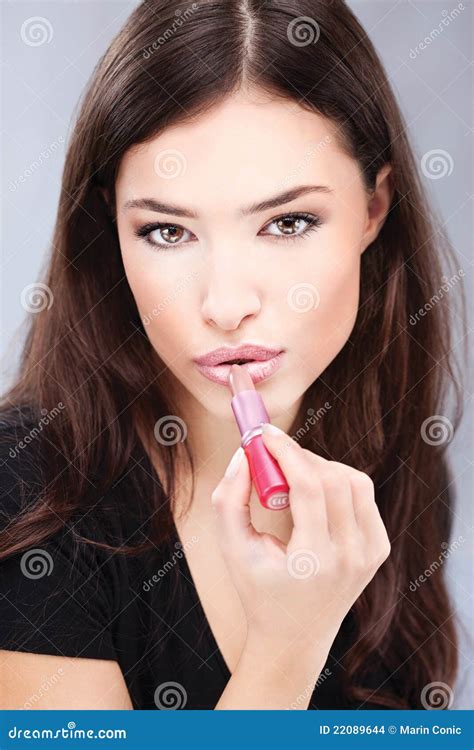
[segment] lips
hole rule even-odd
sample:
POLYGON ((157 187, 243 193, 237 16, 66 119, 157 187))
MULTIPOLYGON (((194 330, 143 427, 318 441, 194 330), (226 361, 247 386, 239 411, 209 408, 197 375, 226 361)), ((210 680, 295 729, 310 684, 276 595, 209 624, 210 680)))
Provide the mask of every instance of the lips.
MULTIPOLYGON (((248 361, 241 367, 247 371, 255 385, 263 380, 268 378, 280 368, 285 352, 280 352, 268 359, 248 361)), ((208 379, 224 386, 230 387, 230 383, 229 378, 232 364, 205 365, 197 363, 197 366, 202 375, 208 379)))
POLYGON ((199 357, 195 358, 196 364, 207 367, 214 367, 220 365, 229 365, 235 363, 239 364, 253 362, 264 362, 272 359, 280 354, 282 350, 255 345, 248 344, 233 348, 229 347, 221 347, 199 357))

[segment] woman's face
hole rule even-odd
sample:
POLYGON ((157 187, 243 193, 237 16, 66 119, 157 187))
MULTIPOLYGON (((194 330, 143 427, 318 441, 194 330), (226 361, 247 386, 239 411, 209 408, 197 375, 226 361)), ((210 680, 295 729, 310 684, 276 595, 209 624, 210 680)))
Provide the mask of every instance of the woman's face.
POLYGON ((193 360, 219 347, 253 343, 283 352, 279 368, 255 386, 262 394, 271 419, 293 411, 308 387, 327 367, 347 341, 357 316, 361 254, 375 237, 389 202, 385 179, 369 204, 357 163, 340 149, 334 125, 323 117, 299 108, 295 103, 236 95, 192 122, 171 127, 146 144, 133 147, 124 155, 115 185, 119 239, 127 278, 152 346, 172 376, 172 381, 185 399, 194 398, 207 411, 220 418, 232 420, 228 386, 209 380, 193 360))

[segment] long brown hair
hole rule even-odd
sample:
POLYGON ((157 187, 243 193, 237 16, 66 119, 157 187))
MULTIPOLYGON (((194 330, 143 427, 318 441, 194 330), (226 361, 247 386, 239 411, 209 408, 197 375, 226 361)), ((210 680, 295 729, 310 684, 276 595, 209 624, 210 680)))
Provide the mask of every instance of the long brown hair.
MULTIPOLYGON (((396 708, 420 707, 423 687, 438 680, 452 687, 457 671, 456 627, 441 569, 414 590, 409 586, 438 557, 450 538, 452 481, 445 454, 447 441, 434 437, 430 427, 454 430, 460 418, 458 374, 452 360, 452 340, 448 293, 439 293, 456 255, 428 207, 401 113, 376 52, 357 19, 342 0, 199 0, 177 17, 173 3, 153 0, 139 4, 97 65, 84 96, 67 152, 51 255, 41 292, 51 296, 52 303, 31 316, 18 379, 3 399, 4 414, 32 404, 38 419, 62 405, 65 415, 48 420, 43 448, 45 478, 43 496, 10 524, 1 544, 1 557, 38 544, 81 508, 90 507, 125 471, 142 435, 152 436, 158 419, 179 413, 165 385, 166 369, 152 348, 124 273, 114 214, 114 182, 121 159, 130 146, 151 139, 168 126, 197 116, 243 87, 259 89, 329 118, 337 127, 341 142, 359 165, 369 194, 379 169, 391 162, 394 193, 388 216, 379 236, 362 255, 360 307, 350 339, 327 369, 306 392, 294 429, 300 444, 329 459, 345 462, 371 475, 375 484, 377 501, 392 544, 392 553, 352 608, 354 628, 351 647, 344 656, 346 697, 396 708), (400 686, 397 692, 388 685, 369 690, 363 681, 381 660, 400 686), (317 409, 328 401, 331 413, 319 419, 317 409), (453 414, 448 418, 446 398, 452 387, 453 414), (103 191, 113 199, 106 204, 103 191)), ((147 447, 159 451, 164 467, 162 492, 146 477, 139 496, 150 499, 154 545, 170 533, 179 445, 193 466, 187 442, 147 447)), ((118 551, 130 554, 137 548, 123 545, 118 551)))

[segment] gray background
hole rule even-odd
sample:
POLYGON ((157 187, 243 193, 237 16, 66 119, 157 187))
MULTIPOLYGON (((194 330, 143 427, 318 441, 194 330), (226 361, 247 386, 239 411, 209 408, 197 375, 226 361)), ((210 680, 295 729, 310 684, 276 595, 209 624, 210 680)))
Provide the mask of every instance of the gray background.
MULTIPOLYGON (((3 55, 2 78, 2 315, 3 333, 2 366, 4 387, 9 383, 17 365, 26 315, 19 298, 25 286, 38 280, 48 253, 59 193, 65 149, 81 93, 97 60, 137 3, 112 0, 38 2, 2 1, 2 43, 3 55), (38 15, 49 22, 48 41, 36 46, 24 42, 21 32, 23 22, 38 15)), ((456 268, 463 268, 467 300, 473 297, 472 222, 472 34, 472 3, 466 0, 458 17, 450 15, 459 2, 392 0, 350 0, 350 4, 378 50, 405 117, 418 163, 428 151, 442 149, 451 160, 452 170, 445 177, 422 177, 436 213, 440 216, 459 257, 456 268), (441 23, 449 14, 450 22, 445 27, 441 23)), ((468 373, 463 380, 465 417, 449 446, 457 495, 453 540, 461 536, 465 540, 445 563, 452 596, 461 621, 460 676, 454 691, 453 708, 474 708, 473 646, 468 631, 473 633, 472 564, 472 433, 472 401, 468 373)), ((465 334, 459 323, 455 336, 461 354, 465 334)), ((459 294, 455 286, 448 294, 459 294)))

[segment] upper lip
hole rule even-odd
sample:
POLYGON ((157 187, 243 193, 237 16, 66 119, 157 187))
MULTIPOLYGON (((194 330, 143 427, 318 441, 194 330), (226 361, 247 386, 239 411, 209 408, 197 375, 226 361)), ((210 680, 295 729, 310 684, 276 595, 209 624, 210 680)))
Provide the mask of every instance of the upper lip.
POLYGON ((261 345, 251 344, 243 344, 237 347, 220 347, 209 352, 194 359, 196 363, 202 365, 213 366, 233 360, 237 360, 241 359, 261 361, 268 360, 278 355, 283 350, 270 348, 261 345))

